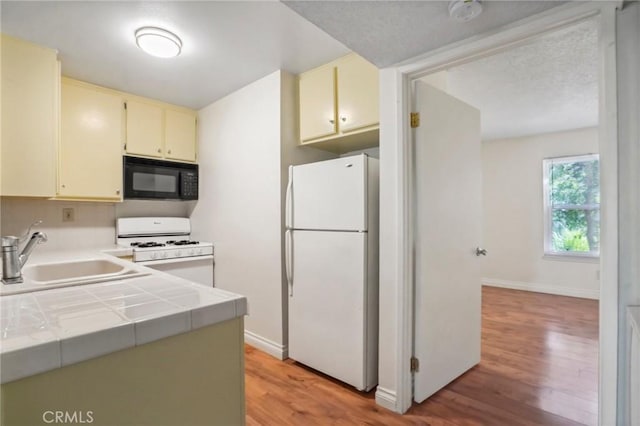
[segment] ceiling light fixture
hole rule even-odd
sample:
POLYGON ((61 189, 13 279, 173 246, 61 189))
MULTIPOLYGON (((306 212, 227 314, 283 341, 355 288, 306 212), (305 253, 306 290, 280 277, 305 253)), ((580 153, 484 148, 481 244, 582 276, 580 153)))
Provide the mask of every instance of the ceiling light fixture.
POLYGON ((136 30, 135 35, 137 46, 150 55, 163 58, 168 58, 177 56, 180 54, 182 47, 182 42, 178 36, 164 29, 155 27, 143 27, 136 30))
POLYGON ((482 13, 482 6, 479 0, 453 0, 449 5, 449 11, 450 17, 459 22, 467 22, 475 18, 482 13))

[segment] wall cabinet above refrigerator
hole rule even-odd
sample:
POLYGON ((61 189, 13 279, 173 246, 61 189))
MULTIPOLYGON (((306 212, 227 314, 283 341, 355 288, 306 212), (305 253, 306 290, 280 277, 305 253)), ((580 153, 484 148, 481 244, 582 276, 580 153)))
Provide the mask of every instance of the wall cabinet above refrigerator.
POLYGON ((378 146, 379 130, 379 88, 377 68, 356 54, 350 54, 335 61, 301 74, 299 80, 300 136, 300 144, 338 153, 343 153, 378 146))

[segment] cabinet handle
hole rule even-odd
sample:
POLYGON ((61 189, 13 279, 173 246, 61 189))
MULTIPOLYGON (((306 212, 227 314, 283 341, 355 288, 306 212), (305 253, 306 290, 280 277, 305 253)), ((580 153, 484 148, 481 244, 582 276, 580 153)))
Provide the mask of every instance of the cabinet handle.
POLYGON ((116 190, 116 195, 119 195, 120 194, 120 190, 116 190))
POLYGON ((167 153, 170 154, 171 154, 171 150, 168 150, 167 153))
POLYGON ((61 186, 62 188, 66 188, 66 185, 62 184, 61 186))
POLYGON ((333 119, 329 119, 329 123, 332 124, 336 123, 335 122, 335 120, 333 119))
POLYGON ((161 148, 158 148, 157 151, 159 153, 163 152, 162 151, 161 148))
POLYGON ((341 116, 340 119, 342 122, 346 122, 347 121, 347 117, 345 116, 341 116))

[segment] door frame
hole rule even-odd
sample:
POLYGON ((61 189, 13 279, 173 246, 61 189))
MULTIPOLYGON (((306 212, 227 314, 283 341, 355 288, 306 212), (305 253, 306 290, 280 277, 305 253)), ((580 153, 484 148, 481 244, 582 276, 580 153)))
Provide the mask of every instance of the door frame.
POLYGON ((381 197, 387 205, 394 205, 393 209, 381 211, 381 237, 386 243, 388 250, 385 263, 381 263, 380 297, 390 301, 391 305, 381 305, 380 339, 397 342, 388 350, 380 349, 380 385, 376 393, 376 402, 385 407, 404 414, 412 405, 412 375, 410 371, 410 360, 413 350, 413 216, 411 147, 412 143, 409 115, 412 103, 411 82, 426 75, 509 49, 533 37, 574 24, 585 19, 596 18, 599 24, 599 145, 601 169, 601 228, 599 344, 599 424, 615 424, 617 403, 618 311, 618 202, 617 144, 616 9, 621 8, 623 1, 610 1, 562 5, 494 30, 441 48, 380 71, 380 101, 381 197))

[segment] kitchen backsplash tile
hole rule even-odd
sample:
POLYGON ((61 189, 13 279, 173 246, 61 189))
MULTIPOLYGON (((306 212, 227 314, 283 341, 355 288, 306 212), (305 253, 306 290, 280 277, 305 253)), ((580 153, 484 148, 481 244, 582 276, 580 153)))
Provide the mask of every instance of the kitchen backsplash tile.
POLYGON ((141 201, 133 200, 115 204, 110 203, 61 201, 36 199, 1 197, 0 202, 0 235, 22 235, 27 229, 30 224, 37 220, 44 222, 33 230, 47 233, 48 242, 40 245, 36 250, 46 252, 64 249, 104 248, 115 244, 115 223, 117 217, 142 216, 165 216, 188 217, 193 209, 194 203, 162 201, 141 201), (67 208, 73 208, 73 221, 63 221, 63 211, 67 208))
POLYGON ((98 248, 113 245, 115 240, 115 209, 113 203, 99 203, 3 198, 1 206, 2 211, 0 235, 20 235, 26 231, 30 224, 37 220, 41 220, 44 222, 32 231, 44 231, 48 237, 48 242, 40 245, 36 250, 43 251, 53 251, 72 248, 78 249, 87 248, 98 248), (65 208, 73 208, 73 221, 63 222, 63 212, 65 208))

